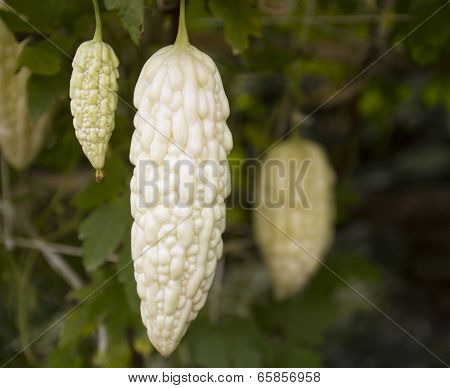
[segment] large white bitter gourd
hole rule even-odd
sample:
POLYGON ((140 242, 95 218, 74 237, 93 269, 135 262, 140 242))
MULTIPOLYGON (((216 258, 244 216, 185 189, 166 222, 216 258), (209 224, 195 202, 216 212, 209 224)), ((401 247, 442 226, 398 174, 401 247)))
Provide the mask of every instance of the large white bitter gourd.
POLYGON ((96 0, 94 1, 97 24, 94 38, 81 44, 78 49, 73 61, 73 71, 70 82, 71 109, 76 136, 82 147, 84 153, 96 171, 96 181, 103 181, 103 168, 110 138, 115 127, 115 113, 117 106, 118 94, 117 96, 119 71, 118 72, 119 61, 111 46, 102 41, 100 17, 96 0))
POLYGON ((42 114, 36 122, 32 123, 29 117, 28 104, 27 83, 31 72, 23 66, 16 74, 17 60, 24 45, 17 42, 14 36, 0 19, 0 147, 5 160, 13 167, 18 170, 22 170, 29 166, 40 150, 44 140, 49 121, 49 113, 42 114))
POLYGON ((275 296, 281 300, 299 291, 318 268, 332 241, 333 236, 334 204, 333 188, 334 184, 334 173, 322 148, 311 141, 299 138, 292 138, 275 146, 266 156, 257 188, 257 206, 254 211, 253 216, 256 243, 260 248, 272 279, 275 296))
POLYGON ((132 254, 138 293, 141 300, 141 315, 150 340, 156 349, 164 356, 170 355, 177 346, 192 321, 204 305, 214 277, 217 262, 221 257, 223 249, 222 233, 224 232, 226 207, 224 201, 230 192, 230 176, 227 156, 232 148, 232 135, 226 123, 229 113, 229 106, 218 70, 210 57, 189 44, 184 19, 184 1, 180 8, 180 22, 178 35, 175 44, 159 50, 144 65, 135 89, 134 104, 138 111, 134 119, 135 129, 131 143, 130 160, 135 166, 131 185, 131 210, 134 221, 132 228, 132 254), (158 191, 142 181, 150 176, 156 180, 158 191), (209 177, 207 186, 202 176, 201 166, 206 160, 211 168, 204 167, 205 176, 209 177), (195 187, 193 202, 189 193, 191 187, 195 187), (204 203, 199 196, 199 192, 205 195, 204 203), (170 164, 170 168, 164 173, 164 168, 170 164), (180 168, 172 168, 179 163, 180 168))

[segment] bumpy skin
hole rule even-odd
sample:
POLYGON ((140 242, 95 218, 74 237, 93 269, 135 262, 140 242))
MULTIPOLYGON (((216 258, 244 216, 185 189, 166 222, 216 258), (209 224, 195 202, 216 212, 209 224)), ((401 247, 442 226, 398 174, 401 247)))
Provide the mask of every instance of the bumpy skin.
POLYGON ((14 35, 10 32, 0 19, 0 146, 3 156, 9 164, 18 170, 26 169, 33 160, 39 151, 45 138, 46 130, 48 126, 49 118, 49 113, 44 114, 34 123, 30 122, 28 111, 27 84, 30 73, 28 69, 22 67, 18 73, 15 74, 17 59, 23 46, 15 40, 14 35))
POLYGON ((155 53, 144 66, 135 89, 134 104, 138 110, 135 119, 135 131, 131 142, 130 159, 135 166, 134 175, 131 181, 131 211, 135 221, 132 228, 132 250, 138 294, 141 299, 141 316, 151 342, 164 357, 172 353, 185 333, 190 322, 195 318, 205 302, 214 277, 217 260, 221 258, 223 247, 221 235, 225 228, 225 208, 224 200, 230 193, 230 176, 227 156, 232 148, 232 135, 226 123, 229 113, 229 107, 219 72, 211 58, 192 46, 182 47, 168 46, 155 53), (218 173, 208 179, 209 190, 200 177, 200 164, 206 160, 215 163, 218 173), (148 185, 139 187, 143 178, 153 174, 159 172, 158 187, 164 188, 164 178, 169 182, 167 190, 152 191, 148 185), (190 174, 182 169, 170 171, 168 175, 162 174, 163 164, 169 162, 173 165, 180 161, 188 161, 193 167, 190 174), (191 182, 195 184, 194 202, 188 201, 186 189, 191 182), (198 193, 204 191, 210 207, 199 201, 198 193), (151 169, 145 162, 150 160, 155 164, 151 169))
POLYGON ((115 126, 115 113, 117 106, 117 94, 118 86, 117 82, 119 61, 113 50, 107 43, 91 40, 81 44, 77 51, 73 61, 73 71, 70 84, 71 111, 74 118, 73 123, 76 132, 76 136, 80 143, 85 154, 95 169, 99 171, 103 168, 109 140, 115 126))
POLYGON ((322 260, 331 243, 333 236, 334 204, 333 194, 334 174, 325 154, 321 147, 308 140, 293 138, 279 144, 268 153, 264 162, 257 192, 258 198, 258 205, 257 210, 261 215, 254 212, 254 227, 256 240, 262 252, 272 278, 275 296, 281 299, 288 297, 299 291, 307 282, 316 269, 320 267, 320 263, 303 250, 277 229, 277 227, 296 241, 316 258, 322 260), (295 189, 296 180, 301 169, 302 163, 308 160, 312 161, 302 181, 303 192, 307 198, 306 203, 295 189), (284 176, 270 171, 270 160, 276 160, 281 162, 286 168, 284 176), (282 192, 284 197, 276 196, 282 192))

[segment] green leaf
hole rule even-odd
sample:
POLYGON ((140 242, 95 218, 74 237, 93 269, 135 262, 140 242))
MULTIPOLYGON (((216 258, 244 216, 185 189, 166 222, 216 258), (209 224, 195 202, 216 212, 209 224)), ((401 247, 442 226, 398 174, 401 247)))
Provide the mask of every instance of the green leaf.
POLYGON ((236 317, 228 317, 224 319, 224 326, 222 330, 223 334, 227 341, 227 345, 229 349, 231 365, 233 367, 262 367, 264 358, 263 353, 263 341, 258 330, 251 321, 236 317))
POLYGON ((140 355, 145 358, 149 356, 153 350, 153 346, 149 340, 145 326, 142 323, 140 313, 137 320, 137 324, 135 328, 135 336, 133 340, 133 349, 140 355))
POLYGON ((109 10, 114 10, 118 12, 121 22, 123 26, 129 33, 131 38, 135 44, 139 43, 141 32, 141 28, 143 23, 144 17, 144 4, 143 0, 104 0, 105 7, 109 10))
POLYGON ((442 28, 448 21, 450 17, 450 8, 441 0, 428 0, 430 1, 409 2, 410 8, 409 12, 411 16, 410 22, 407 26, 409 32, 421 25, 420 28, 407 39, 405 43, 408 48, 413 59, 420 65, 428 65, 436 62, 441 58, 445 58, 449 53, 450 29, 446 28, 442 28), (424 21, 430 18, 427 22, 424 21))
POLYGON ((118 276, 119 281, 122 283, 127 299, 129 305, 131 310, 139 314, 140 310, 139 308, 140 304, 136 289, 136 284, 134 276, 134 272, 133 261, 131 255, 131 237, 129 232, 126 237, 122 248, 119 254, 118 269, 120 272, 118 276))
POLYGON ((73 199, 73 203, 77 208, 85 210, 92 209, 112 200, 121 194, 128 194, 128 172, 123 160, 116 155, 111 155, 111 151, 107 157, 104 173, 105 178, 103 182, 99 184, 93 181, 77 194, 77 196, 73 199))
POLYGON ((61 68, 61 58, 49 49, 46 44, 39 44, 35 46, 25 46, 22 50, 20 55, 18 59, 17 67, 25 66, 33 73, 43 75, 53 75, 59 72, 61 68))
POLYGON ((2 12, 2 19, 6 17, 8 26, 15 32, 24 32, 33 34, 37 31, 46 34, 53 32, 60 23, 62 15, 66 12, 68 13, 84 2, 79 1, 65 2, 58 0, 10 0, 1 2, 6 4, 2 12))
POLYGON ((438 74, 433 74, 433 76, 424 87, 422 97, 425 103, 430 106, 434 107, 441 103, 449 112, 450 110, 450 93, 447 92, 450 88, 450 77, 443 74, 438 74))
POLYGON ((107 347, 103 352, 98 351, 94 358, 94 363, 102 367, 112 367, 116 368, 128 366, 131 358, 131 350, 128 341, 125 340, 127 335, 125 322, 121 319, 109 319, 104 322, 107 335, 107 347))
POLYGON ((59 343, 58 347, 66 347, 75 342, 78 343, 84 338, 94 334, 100 323, 106 323, 113 320, 115 325, 119 327, 126 327, 129 320, 132 315, 128 312, 124 293, 117 281, 117 271, 104 270, 93 273, 90 283, 79 289, 74 290, 69 293, 69 297, 78 303, 80 303, 72 308, 64 321, 59 343), (112 299, 115 303, 109 303, 112 299))
POLYGON ((104 205, 93 212, 81 225, 79 231, 79 236, 83 241, 83 262, 87 271, 93 271, 104 263, 108 255, 114 251, 122 240, 125 231, 129 229, 130 221, 130 215, 128 199, 122 199, 104 205))
POLYGON ((28 92, 29 112, 31 121, 36 122, 42 114, 52 108, 56 101, 66 93, 67 93, 68 77, 65 72, 61 72, 53 76, 45 76, 36 74, 32 74, 27 84, 28 92))
POLYGON ((63 328, 61 332, 59 347, 64 348, 78 341, 80 337, 88 336, 96 330, 96 322, 93 318, 92 311, 89 301, 87 301, 83 304, 81 304, 72 311, 67 317, 64 322, 63 328))
POLYGON ((257 327, 250 321, 234 316, 229 316, 222 318, 220 323, 214 324, 201 317, 196 320, 188 332, 186 341, 189 345, 191 353, 192 359, 196 365, 203 367, 259 367, 263 366, 263 341, 257 327), (220 348, 220 352, 216 351, 220 348))
POLYGON ((188 334, 188 343, 189 341, 192 360, 196 365, 203 367, 230 367, 228 351, 225 336, 220 331, 218 327, 212 325, 206 321, 196 321, 200 323, 194 326, 193 326, 188 334), (216 350, 220 348, 220 352, 216 350))
MULTIPOLYGON (((362 308, 366 308, 367 303, 352 290, 337 277, 326 269, 322 268, 301 292, 286 300, 281 302, 274 301, 257 312, 260 316, 259 321, 263 322, 269 331, 276 331, 285 341, 286 346, 293 347, 297 346, 302 349, 316 350, 322 345, 327 333, 340 318, 347 316, 362 308)), ((343 254, 338 256, 327 258, 327 265, 355 288, 359 290, 370 299, 373 299, 368 290, 379 281, 379 272, 368 260, 363 257, 347 254, 343 254)), ((313 364, 317 358, 310 357, 303 361, 307 364, 313 364)))
POLYGON ((247 49, 249 44, 249 38, 251 35, 255 36, 259 36, 261 31, 261 20, 256 8, 247 0, 225 1, 221 0, 210 0, 210 6, 212 11, 215 16, 223 20, 225 27, 225 36, 227 41, 232 47, 234 52, 237 53, 241 52, 247 49))
POLYGON ((47 361, 47 367, 60 368, 69 367, 73 367, 77 368, 83 366, 83 362, 77 342, 73 342, 68 345, 63 347, 56 347, 49 355, 47 361))

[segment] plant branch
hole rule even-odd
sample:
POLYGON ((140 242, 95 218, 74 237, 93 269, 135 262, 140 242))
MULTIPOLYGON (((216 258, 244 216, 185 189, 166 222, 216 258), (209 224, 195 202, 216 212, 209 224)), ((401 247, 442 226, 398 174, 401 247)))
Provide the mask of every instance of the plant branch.
POLYGON ((305 4, 305 8, 304 15, 302 23, 302 27, 300 35, 300 40, 303 47, 304 47, 308 44, 307 43, 309 32, 311 25, 314 20, 314 14, 316 7, 316 1, 314 0, 307 0, 305 4))
POLYGON ((44 257, 47 261, 50 267, 58 274, 72 287, 76 289, 82 287, 83 282, 79 275, 67 264, 61 256, 53 251, 44 240, 40 239, 36 231, 29 220, 24 217, 22 217, 24 228, 31 237, 33 238, 36 248, 41 251, 44 257))
MULTIPOLYGON (((30 298, 29 297, 30 278, 36 256, 35 252, 31 252, 25 261, 24 267, 19 276, 17 304, 17 321, 20 340, 23 346, 29 343, 28 320, 28 315, 30 298)), ((32 366, 38 364, 35 356, 30 346, 23 352, 27 360, 32 366)))
POLYGON ((13 213, 13 209, 11 199, 10 186, 9 173, 7 164, 4 158, 1 156, 1 172, 2 194, 3 199, 2 204, 3 221, 4 233, 4 246, 10 251, 13 247, 12 233, 13 213))
MULTIPOLYGON (((13 241, 15 246, 23 248, 32 249, 36 249, 42 251, 42 245, 38 244, 43 242, 46 250, 58 255, 64 255, 76 257, 83 257, 83 253, 80 247, 57 243, 49 242, 42 239, 31 238, 21 237, 13 237, 13 241)), ((107 261, 115 264, 118 260, 117 254, 112 254, 108 256, 107 261)), ((4 237, 1 234, 0 237, 4 237)))

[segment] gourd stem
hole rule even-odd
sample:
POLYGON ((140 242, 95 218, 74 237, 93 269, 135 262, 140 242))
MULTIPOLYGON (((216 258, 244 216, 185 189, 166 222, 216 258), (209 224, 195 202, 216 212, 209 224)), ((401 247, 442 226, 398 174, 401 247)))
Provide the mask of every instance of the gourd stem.
POLYGON ((189 46, 189 40, 186 26, 185 15, 185 0, 180 0, 180 6, 179 21, 177 37, 175 42, 175 46, 180 48, 189 46))
POLYGON ((93 0, 94 9, 95 11, 96 27, 94 37, 93 39, 98 42, 102 42, 102 25, 99 7, 98 2, 97 0, 93 0))

